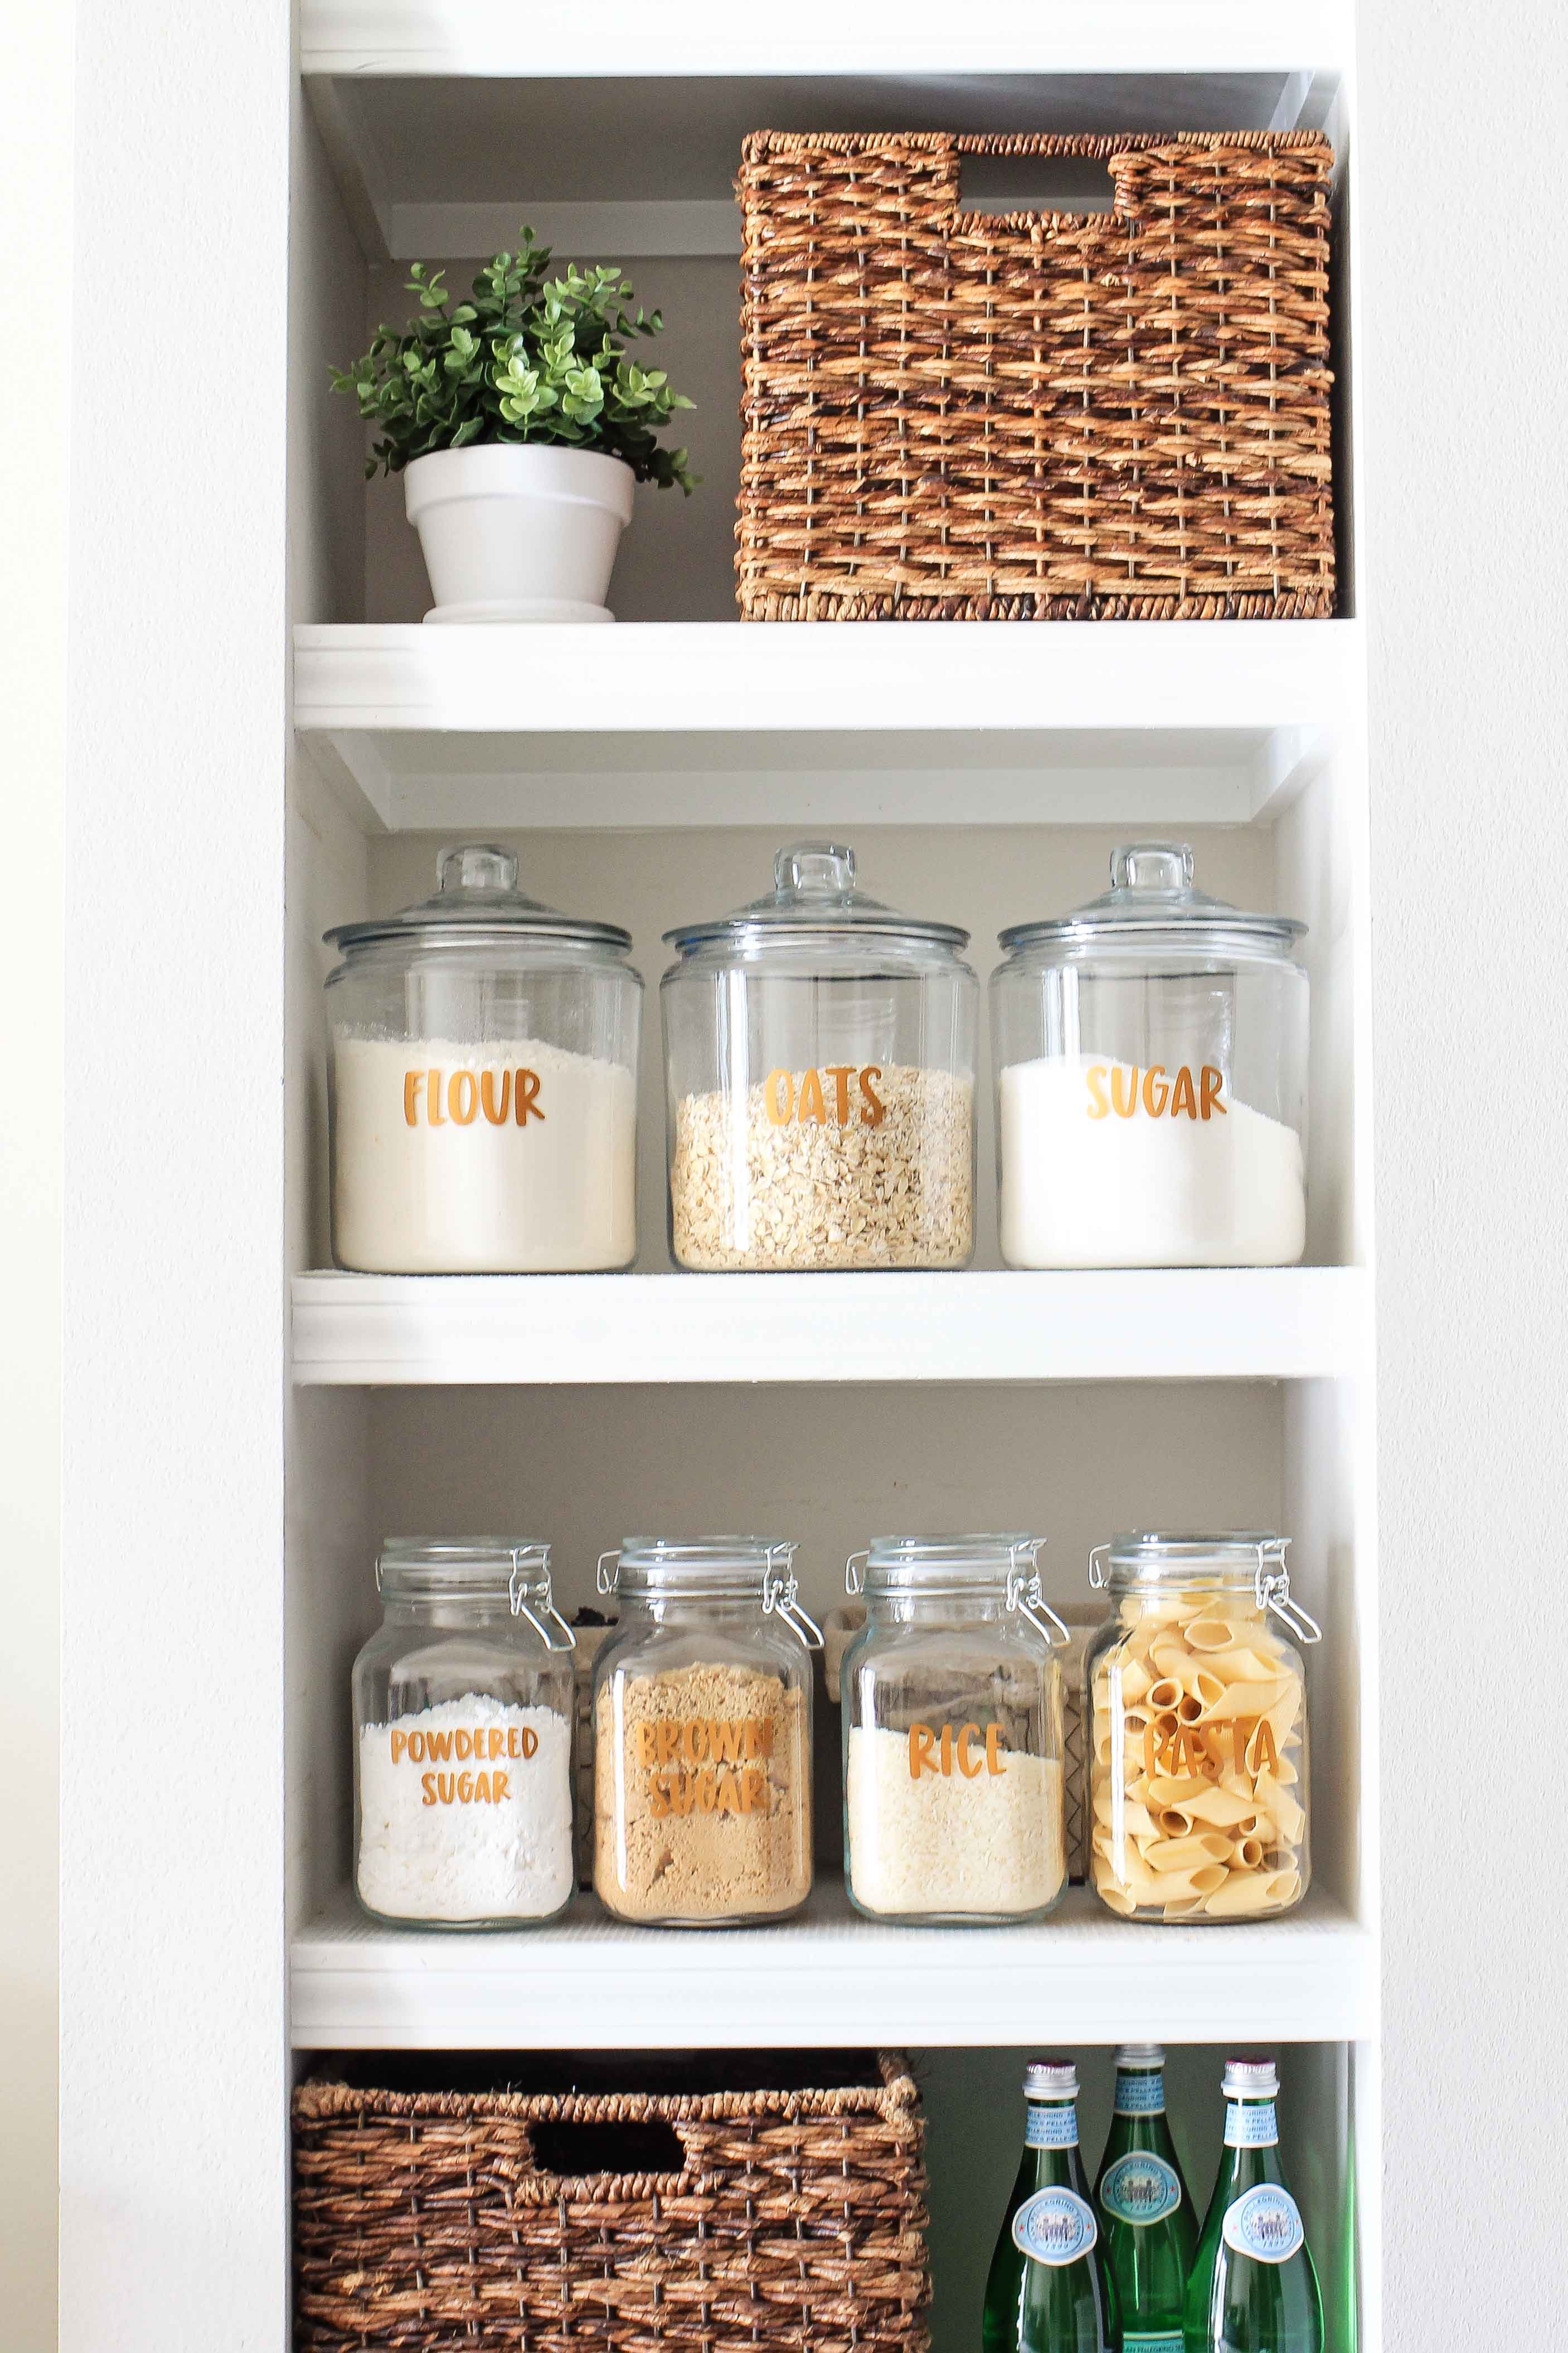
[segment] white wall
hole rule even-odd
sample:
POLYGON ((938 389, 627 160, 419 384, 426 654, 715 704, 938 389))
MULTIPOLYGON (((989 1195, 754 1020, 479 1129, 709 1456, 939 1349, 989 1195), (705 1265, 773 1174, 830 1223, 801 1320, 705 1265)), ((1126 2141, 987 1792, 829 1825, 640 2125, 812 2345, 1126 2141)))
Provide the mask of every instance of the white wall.
POLYGON ((1535 1868, 1557 1807, 1555 1666, 1563 1613, 1564 1268, 1568 1241, 1568 1093, 1562 1082, 1568 818, 1562 746, 1565 595, 1563 453, 1568 429, 1560 288, 1568 264, 1561 129, 1568 18, 1521 1, 1483 11, 1381 0, 1363 8, 1358 166, 1364 403, 1362 504, 1372 630, 1371 674, 1380 1437, 1385 2029, 1384 2170, 1390 2353, 1549 2342, 1560 2325, 1565 2137, 1560 2048, 1568 1883, 1554 1863, 1535 1868))
MULTIPOLYGON (((6 1794, 7 1862, 0 1922, 0 2078, 5 2086, 0 2157, 0 2330, 10 2353, 41 2353, 55 2342, 57 2066, 56 1871, 60 1421, 61 812, 66 715, 65 628, 68 442, 66 401, 44 398, 41 390, 0 439, 0 498, 11 554, 0 569, 0 647, 4 648, 6 788, 0 798, 8 906, 0 933, 0 998, 15 1017, 6 1023, 17 1074, 0 1128, 0 1271, 5 1335, 0 1344, 0 1575, 5 1592, 5 1706, 0 1711, 0 1777, 6 1794)), ((30 318, 57 322, 51 364, 58 391, 68 385, 73 353, 59 324, 69 314, 73 7, 58 0, 7 24, 6 80, 25 100, 8 106, 0 184, 0 246, 30 318)))
POLYGON ((283 1718, 283 997, 289 11, 279 1, 195 14, 167 0, 80 0, 78 16, 75 302, 52 318, 80 355, 72 398, 66 1157, 61 2332, 74 2353, 270 2353, 286 2341, 283 1718))

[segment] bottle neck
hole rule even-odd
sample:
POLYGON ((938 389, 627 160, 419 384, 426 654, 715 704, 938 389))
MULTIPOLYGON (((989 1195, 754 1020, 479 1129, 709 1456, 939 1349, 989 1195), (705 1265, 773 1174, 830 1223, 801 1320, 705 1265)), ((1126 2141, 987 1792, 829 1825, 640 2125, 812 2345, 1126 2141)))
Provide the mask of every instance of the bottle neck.
POLYGON ((1079 2144, 1075 2100, 1037 2100, 1030 2098, 1026 2105, 1025 2143, 1027 2149, 1077 2148, 1079 2144))
POLYGON ((1166 2106, 1163 2065, 1134 2068, 1119 2068, 1116 2076, 1113 2113, 1117 2118, 1164 2116, 1166 2106))
POLYGON ((1224 2154, 1220 2178, 1228 2197, 1261 2182, 1280 2182, 1276 2109, 1274 2100, 1232 2100, 1226 2102, 1224 2154))

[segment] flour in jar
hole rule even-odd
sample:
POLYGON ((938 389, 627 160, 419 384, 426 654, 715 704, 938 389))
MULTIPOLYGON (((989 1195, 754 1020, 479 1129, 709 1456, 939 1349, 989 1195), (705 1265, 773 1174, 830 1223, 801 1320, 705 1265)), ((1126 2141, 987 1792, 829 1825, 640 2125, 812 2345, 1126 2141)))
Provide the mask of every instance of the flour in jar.
POLYGON ((636 1254, 636 1090, 634 1074, 622 1064, 525 1039, 466 1045, 440 1039, 396 1041, 343 1036, 334 1047, 332 1214, 334 1255, 345 1269, 390 1272, 564 1271, 622 1269, 636 1254))
POLYGON ((547 1918, 564 1905, 574 1883, 572 1726, 568 1719, 547 1706, 518 1706, 487 1694, 473 1694, 360 1727, 357 1889, 365 1907, 383 1917, 459 1924, 547 1918))
POLYGON ((1059 1055, 1005 1067, 1000 1083, 1000 1241, 1004 1261, 1015 1267, 1228 1266, 1295 1264, 1305 1248, 1305 1176, 1300 1138, 1293 1128, 1204 1084, 1220 1073, 1184 1074, 1193 1106, 1173 1108, 1173 1074, 1162 1073, 1145 1099, 1142 1072, 1120 1062, 1059 1055))

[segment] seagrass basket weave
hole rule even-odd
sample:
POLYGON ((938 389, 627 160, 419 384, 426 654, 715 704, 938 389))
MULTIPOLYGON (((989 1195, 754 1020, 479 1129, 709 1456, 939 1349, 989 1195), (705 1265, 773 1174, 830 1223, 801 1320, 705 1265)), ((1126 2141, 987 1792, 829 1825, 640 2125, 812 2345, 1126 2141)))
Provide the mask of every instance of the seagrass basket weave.
POLYGON ((1335 607, 1330 403, 1330 145, 1319 133, 788 135, 763 131, 747 138, 737 188, 743 213, 742 460, 737 533, 742 617, 755 619, 1238 617, 1330 616, 1335 607), (964 155, 1072 157, 1103 161, 1115 195, 1111 213, 984 216, 958 209, 964 155))
POLYGON ((917 2090, 903 2060, 837 2054, 780 2089, 774 2057, 773 2089, 687 2093, 394 2092, 311 2080, 293 2095, 295 2353, 418 2348, 420 2353, 641 2353, 655 2347, 702 2352, 924 2353, 929 2285, 921 2121, 917 2090), (593 2169, 563 2171, 575 2153, 593 2169))

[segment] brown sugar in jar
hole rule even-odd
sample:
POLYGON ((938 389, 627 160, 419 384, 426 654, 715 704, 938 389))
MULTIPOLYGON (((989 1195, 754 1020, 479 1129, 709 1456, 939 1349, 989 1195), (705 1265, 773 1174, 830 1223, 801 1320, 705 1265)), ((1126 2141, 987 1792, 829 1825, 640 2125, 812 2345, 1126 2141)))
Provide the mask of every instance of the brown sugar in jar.
POLYGON ((773 1919, 798 1909, 811 1887, 811 1645, 816 1630, 795 1605, 788 1547, 742 1537, 691 1544, 627 1544, 609 1583, 621 1600, 621 1624, 595 1663, 594 1886, 616 1915, 641 1923, 715 1924, 773 1919))

